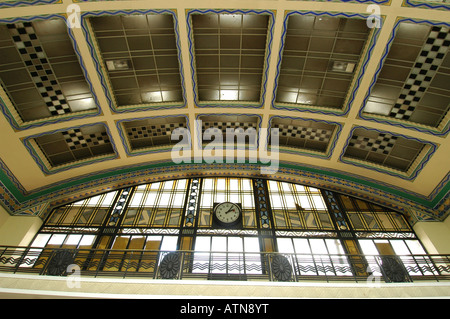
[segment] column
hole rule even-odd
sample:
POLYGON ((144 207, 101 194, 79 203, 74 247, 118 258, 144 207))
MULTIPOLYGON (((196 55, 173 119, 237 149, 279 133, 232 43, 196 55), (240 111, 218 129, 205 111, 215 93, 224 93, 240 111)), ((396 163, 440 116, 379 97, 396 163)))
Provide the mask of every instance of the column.
POLYGON ((43 222, 41 218, 36 216, 14 216, 9 214, 4 208, 0 206, 0 246, 25 246, 29 245, 36 234, 40 228, 43 222))
POLYGON ((430 254, 450 254, 450 215, 444 222, 430 221, 418 222, 412 227, 417 235, 426 249, 430 254))

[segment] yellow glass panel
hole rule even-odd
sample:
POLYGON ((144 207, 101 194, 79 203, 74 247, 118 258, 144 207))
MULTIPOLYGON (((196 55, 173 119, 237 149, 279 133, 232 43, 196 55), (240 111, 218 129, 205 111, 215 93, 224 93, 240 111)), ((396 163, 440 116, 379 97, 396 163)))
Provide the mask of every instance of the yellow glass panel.
MULTIPOLYGON (((89 270, 97 270, 100 266, 100 262, 105 253, 104 251, 96 251, 90 259, 90 263, 88 269, 89 270)), ((107 248, 112 237, 110 236, 103 236, 100 240, 97 249, 105 249, 107 248)))
POLYGON ((148 236, 145 244, 145 248, 143 248, 147 251, 143 253, 140 261, 140 265, 138 271, 141 272, 153 272, 155 269, 156 264, 158 256, 158 250, 159 250, 162 237, 160 236, 148 236))
POLYGON ((63 221, 61 224, 68 225, 73 223, 75 219, 81 208, 81 207, 74 206, 74 207, 69 208, 63 221))
MULTIPOLYGON (((126 258, 124 261, 123 269, 121 270, 132 271, 137 271, 142 256, 142 252, 140 251, 134 251, 132 252, 126 253, 126 258)), ((143 236, 132 236, 128 245, 128 250, 142 250, 145 243, 146 238, 143 236)))
POLYGON ((351 240, 344 240, 344 244, 346 248, 348 253, 350 256, 348 257, 349 261, 353 266, 354 271, 356 271, 356 275, 359 276, 367 277, 368 276, 367 269, 367 265, 355 241, 351 240))
MULTIPOLYGON (((124 257, 124 252, 111 251, 108 255, 105 265, 103 270, 110 271, 116 271, 120 270, 124 257)), ((120 236, 115 239, 112 249, 114 250, 124 249, 128 248, 127 247, 128 242, 130 238, 127 236, 120 236)))

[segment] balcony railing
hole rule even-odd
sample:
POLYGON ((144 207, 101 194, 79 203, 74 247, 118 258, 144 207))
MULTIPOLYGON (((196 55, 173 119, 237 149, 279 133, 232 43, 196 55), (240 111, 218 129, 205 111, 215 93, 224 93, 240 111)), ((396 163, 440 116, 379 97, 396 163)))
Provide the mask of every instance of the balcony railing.
POLYGON ((150 279, 203 280, 279 281, 298 282, 309 280, 330 282, 337 281, 347 281, 372 283, 383 282, 413 282, 426 280, 437 281, 450 281, 450 255, 407 255, 403 256, 393 255, 339 255, 275 253, 271 252, 245 252, 158 251, 132 250, 67 249, 0 246, 0 271, 6 272, 58 276, 69 276, 76 273, 82 276, 117 276, 125 278, 138 277, 150 279))

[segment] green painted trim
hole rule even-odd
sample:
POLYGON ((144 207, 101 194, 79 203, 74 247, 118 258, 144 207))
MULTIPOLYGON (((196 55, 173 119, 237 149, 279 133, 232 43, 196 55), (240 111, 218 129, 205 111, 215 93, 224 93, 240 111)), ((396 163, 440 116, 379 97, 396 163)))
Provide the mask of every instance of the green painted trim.
MULTIPOLYGON (((113 176, 117 176, 141 170, 147 170, 164 167, 169 167, 181 165, 185 166, 190 164, 195 169, 196 165, 208 164, 204 161, 201 163, 188 163, 176 164, 172 162, 161 162, 140 166, 127 167, 120 169, 108 171, 86 177, 80 178, 49 187, 45 189, 27 194, 23 194, 16 184, 11 181, 9 177, 4 171, 0 171, 0 180, 12 195, 21 203, 51 194, 52 192, 59 191, 63 188, 67 188, 72 187, 104 178, 108 178, 113 176)), ((398 189, 392 188, 386 185, 379 184, 375 182, 333 171, 329 171, 317 168, 303 166, 293 163, 287 163, 279 162, 279 168, 300 170, 321 175, 334 177, 342 180, 351 182, 380 190, 403 198, 429 208, 432 208, 438 204, 450 190, 450 181, 437 193, 433 199, 429 200, 423 198, 419 198, 411 194, 398 189)), ((247 163, 241 163, 250 167, 270 166, 267 164, 257 163, 253 164, 247 163)), ((234 162, 234 164, 242 164, 234 162)))

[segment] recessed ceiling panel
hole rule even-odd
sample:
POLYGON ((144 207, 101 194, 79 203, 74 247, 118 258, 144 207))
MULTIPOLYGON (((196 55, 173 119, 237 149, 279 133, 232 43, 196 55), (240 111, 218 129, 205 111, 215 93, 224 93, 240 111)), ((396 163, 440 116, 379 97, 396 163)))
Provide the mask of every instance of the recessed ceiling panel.
POLYGON ((393 169, 402 172, 406 172, 412 168, 414 162, 419 156, 421 152, 427 145, 417 140, 394 135, 389 133, 361 128, 356 128, 349 142, 344 154, 344 158, 351 159, 355 159, 393 169))
POLYGON ((67 30, 65 21, 61 19, 54 19, 30 22, 20 22, 0 25, 0 73, 1 85, 11 102, 22 123, 85 111, 97 109, 96 102, 84 75, 67 30))
POLYGON ((43 154, 45 160, 41 158, 41 162, 48 162, 49 170, 59 167, 63 165, 85 162, 96 158, 115 154, 115 152, 105 125, 100 124, 90 125, 44 134, 30 138, 27 144, 37 148, 40 152, 37 154, 43 154))
POLYGON ((326 154, 338 125, 319 121, 289 118, 273 117, 271 123, 271 128, 277 129, 277 131, 280 149, 282 149, 286 147, 301 150, 312 151, 326 154))
POLYGON ((123 130, 127 140, 130 149, 130 153, 133 153, 137 151, 150 150, 154 149, 161 150, 179 142, 179 138, 172 140, 172 132, 178 128, 187 128, 187 118, 183 116, 171 116, 169 117, 161 117, 123 121, 122 124, 123 130))
POLYGON ((143 106, 155 104, 181 105, 184 101, 180 69, 179 54, 177 46, 177 38, 174 23, 174 16, 170 14, 136 14, 134 15, 125 15, 92 17, 89 19, 97 42, 102 64, 109 81, 111 90, 117 107, 134 105, 143 106))
POLYGON ((194 48, 193 54, 195 59, 196 97, 199 103, 207 101, 250 102, 259 103, 261 99, 264 75, 266 69, 265 60, 267 56, 268 37, 271 20, 271 16, 267 14, 223 13, 207 13, 205 14, 191 14, 191 20, 194 48))
POLYGON ((367 27, 365 19, 351 18, 340 16, 317 15, 307 14, 292 14, 287 17, 284 44, 279 71, 275 103, 297 105, 304 107, 323 107, 339 109, 343 108, 357 68, 371 30, 367 27))
POLYGON ((202 143, 223 142, 224 147, 228 141, 233 141, 239 144, 255 145, 257 140, 258 127, 261 119, 257 116, 236 114, 236 115, 212 115, 203 115, 198 117, 199 123, 201 124, 202 134, 202 143))
POLYGON ((450 108, 450 57, 448 53, 450 45, 450 34, 448 26, 434 26, 426 24, 420 24, 401 22, 398 27, 393 41, 375 84, 372 89, 364 110, 365 114, 373 114, 382 115, 394 120, 402 120, 427 125, 437 128, 450 108))

